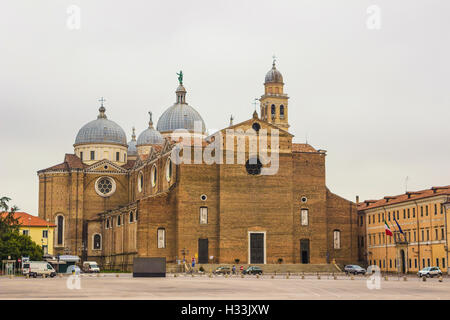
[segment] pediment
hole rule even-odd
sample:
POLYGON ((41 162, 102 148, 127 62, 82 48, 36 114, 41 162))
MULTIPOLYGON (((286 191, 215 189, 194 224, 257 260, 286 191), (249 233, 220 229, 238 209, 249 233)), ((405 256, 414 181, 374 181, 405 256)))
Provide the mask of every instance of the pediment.
POLYGON ((125 169, 110 161, 110 160, 105 159, 93 164, 85 169, 85 172, 88 173, 92 172, 93 173, 126 173, 129 171, 125 169))

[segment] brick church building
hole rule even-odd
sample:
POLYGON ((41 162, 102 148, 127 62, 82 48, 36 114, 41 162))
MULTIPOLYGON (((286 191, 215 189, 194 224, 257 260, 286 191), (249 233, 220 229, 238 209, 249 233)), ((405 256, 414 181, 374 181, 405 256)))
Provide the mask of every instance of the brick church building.
POLYGON ((133 128, 132 140, 127 143, 126 134, 118 124, 107 118, 103 100, 97 118, 83 126, 76 136, 73 154, 66 154, 63 163, 39 171, 39 217, 56 223, 54 253, 79 255, 84 260, 95 260, 106 269, 131 269, 133 257, 165 257, 168 262, 196 258, 198 263, 235 263, 236 259, 245 264, 304 263, 318 264, 329 263, 356 263, 358 258, 357 213, 355 204, 334 194, 327 188, 325 178, 325 163, 326 151, 316 149, 308 144, 294 143, 288 120, 288 96, 283 90, 283 77, 274 64, 265 77, 264 92, 260 99, 260 113, 241 123, 234 124, 231 118, 229 126, 212 135, 206 136, 206 127, 199 112, 186 102, 186 91, 180 74, 175 103, 161 114, 155 130, 150 112, 149 126, 136 138, 133 128), (211 154, 227 151, 227 161, 209 163, 204 159, 190 163, 178 163, 173 160, 176 149, 194 140, 201 141, 194 149, 204 154, 220 135, 224 139, 211 154), (248 143, 241 149, 238 145, 239 137, 229 135, 230 130, 249 133, 257 139, 266 131, 270 154, 278 153, 276 170, 270 174, 263 174, 263 170, 275 164, 255 155, 248 143), (176 132, 184 133, 174 138, 176 132))

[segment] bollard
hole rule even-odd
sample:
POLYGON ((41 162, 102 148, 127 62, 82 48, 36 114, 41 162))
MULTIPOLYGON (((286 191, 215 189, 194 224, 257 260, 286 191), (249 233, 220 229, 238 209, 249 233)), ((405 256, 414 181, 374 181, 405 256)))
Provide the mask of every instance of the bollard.
POLYGON ((225 274, 225 278, 228 278, 228 274, 225 274))
POLYGON ((333 275, 334 280, 337 280, 337 276, 335 275, 333 275))
POLYGON ((286 277, 286 279, 289 279, 289 274, 287 274, 286 277))
POLYGON ((209 274, 209 278, 212 278, 212 274, 210 272, 209 274))
POLYGON ((63 276, 60 272, 58 275, 61 279, 63 276))
POLYGON ((244 278, 244 274, 241 274, 241 278, 244 278))
POLYGON ((177 276, 177 274, 174 274, 175 279, 177 276))
POLYGON ((303 275, 302 274, 301 279, 305 279, 305 276, 303 275))
POLYGON ((422 276, 422 281, 425 282, 426 281, 426 277, 424 276, 422 276))
POLYGON ((10 275, 9 278, 12 279, 13 279, 13 275, 10 275))
POLYGON ((192 272, 191 277, 194 277, 194 274, 192 272))
POLYGON ((439 276, 439 282, 443 282, 443 277, 441 276, 439 276))
POLYGON ((318 273, 317 278, 319 281, 321 278, 321 277, 318 273))
POLYGON ((29 279, 29 274, 28 275, 27 273, 26 278, 29 279))
POLYGON ((271 279, 274 279, 274 275, 271 275, 271 279))
POLYGON ((386 281, 388 281, 388 276, 385 276, 384 279, 386 281))
POLYGON ((117 279, 119 276, 119 274, 116 274, 117 279))
POLYGON ((258 280, 260 276, 259 275, 258 273, 256 276, 256 277, 258 280))
POLYGON ((407 277, 405 275, 403 278, 404 281, 407 281, 407 277))
POLYGON ((352 280, 354 280, 354 276, 352 274, 350 278, 352 280))

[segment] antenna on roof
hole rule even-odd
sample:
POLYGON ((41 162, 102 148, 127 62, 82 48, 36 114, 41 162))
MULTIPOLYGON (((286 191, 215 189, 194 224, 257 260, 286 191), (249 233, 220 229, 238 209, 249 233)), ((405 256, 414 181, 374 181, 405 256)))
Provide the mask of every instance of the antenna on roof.
POLYGON ((306 131, 305 138, 305 143, 308 144, 308 134, 306 131))
POLYGON ((405 192, 409 191, 408 190, 408 184, 409 176, 406 176, 405 181, 405 192))

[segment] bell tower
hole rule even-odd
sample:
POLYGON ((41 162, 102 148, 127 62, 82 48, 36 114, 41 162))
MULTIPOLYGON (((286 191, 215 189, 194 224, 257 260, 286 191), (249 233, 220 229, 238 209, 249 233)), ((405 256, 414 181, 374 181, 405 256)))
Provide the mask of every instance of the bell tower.
POLYGON ((283 91, 284 86, 282 74, 276 69, 275 61, 275 57, 273 57, 273 62, 271 70, 266 74, 264 83, 265 91, 259 100, 260 102, 260 111, 261 119, 277 126, 287 131, 289 127, 288 120, 288 95, 283 91))

